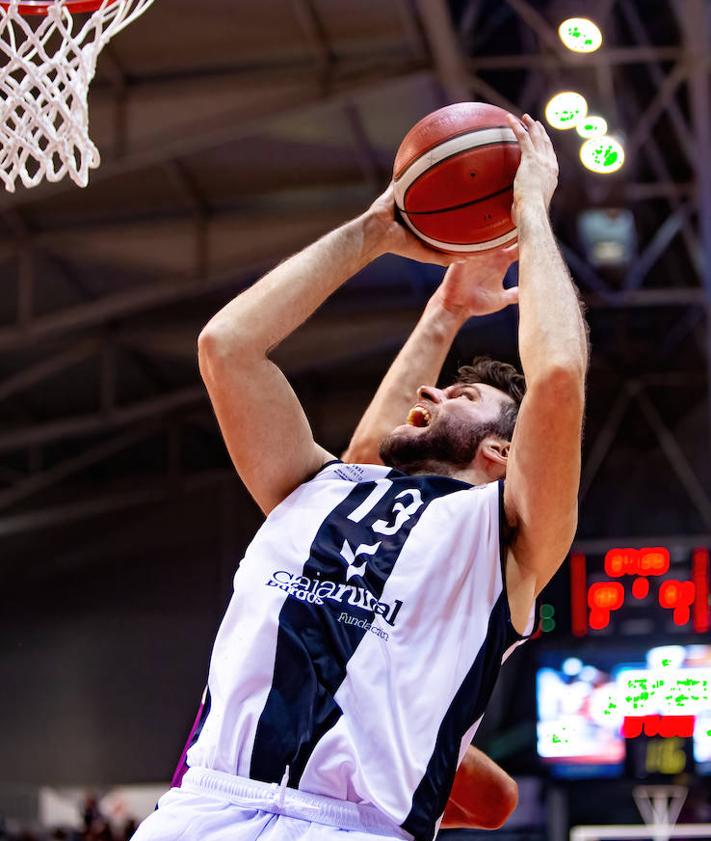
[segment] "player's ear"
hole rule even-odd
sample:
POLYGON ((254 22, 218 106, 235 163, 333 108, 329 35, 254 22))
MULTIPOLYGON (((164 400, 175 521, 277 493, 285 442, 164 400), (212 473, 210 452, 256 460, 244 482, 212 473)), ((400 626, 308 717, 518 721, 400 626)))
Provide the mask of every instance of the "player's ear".
POLYGON ((506 466, 511 444, 511 442, 494 436, 491 436, 484 439, 481 445, 481 451, 483 456, 488 460, 504 467, 506 466))

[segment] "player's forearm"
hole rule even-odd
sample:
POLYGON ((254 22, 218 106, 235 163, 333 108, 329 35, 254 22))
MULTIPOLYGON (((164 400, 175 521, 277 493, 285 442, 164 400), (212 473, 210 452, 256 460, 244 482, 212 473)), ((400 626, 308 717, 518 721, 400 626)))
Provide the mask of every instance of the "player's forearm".
POLYGON ((398 425, 404 423, 408 412, 415 401, 417 388, 421 385, 435 383, 440 375, 442 366, 453 341, 466 318, 466 314, 456 314, 443 307, 436 292, 428 303, 416 326, 389 369, 354 433, 344 458, 349 461, 369 463, 379 462, 379 445, 383 438, 398 425))
POLYGON ((201 339, 242 357, 243 353, 265 355, 312 315, 325 300, 351 277, 383 253, 382 240, 382 227, 369 211, 336 229, 282 263, 228 304, 214 316, 203 331, 201 339))
POLYGON ((531 202, 518 207, 519 249, 519 354, 528 386, 561 372, 582 383, 587 367, 587 333, 577 293, 554 238, 544 203, 531 202))

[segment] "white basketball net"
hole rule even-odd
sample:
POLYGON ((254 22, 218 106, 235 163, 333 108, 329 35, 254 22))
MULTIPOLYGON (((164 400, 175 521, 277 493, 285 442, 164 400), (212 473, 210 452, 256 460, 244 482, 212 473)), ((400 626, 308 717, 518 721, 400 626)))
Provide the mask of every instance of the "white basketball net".
POLYGON ((98 55, 110 39, 144 12, 155 0, 105 0, 95 12, 73 15, 66 7, 65 0, 53 0, 45 16, 23 16, 18 9, 21 0, 9 0, 0 10, 0 98, 0 177, 8 191, 14 192, 17 179, 27 188, 35 187, 45 178, 53 183, 69 175, 76 184, 85 188, 89 178, 89 170, 100 166, 100 155, 89 135, 88 90, 95 73, 98 55))

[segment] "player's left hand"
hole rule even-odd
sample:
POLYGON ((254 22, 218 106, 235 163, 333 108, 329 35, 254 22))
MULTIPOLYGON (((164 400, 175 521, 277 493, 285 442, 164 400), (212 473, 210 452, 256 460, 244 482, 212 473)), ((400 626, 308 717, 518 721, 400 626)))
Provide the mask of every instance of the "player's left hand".
POLYGON ((518 211, 522 205, 532 203, 539 205, 547 212, 558 182, 559 169, 556 155, 550 138, 541 122, 535 120, 525 113, 520 121, 513 114, 507 114, 507 120, 520 146, 521 158, 514 181, 514 198, 512 210, 513 222, 517 224, 518 211))
POLYGON ((397 220, 393 186, 392 181, 386 191, 375 200, 367 212, 373 222, 378 225, 383 252, 389 252, 421 262, 447 266, 463 260, 468 259, 468 255, 456 254, 448 254, 429 247, 415 236, 405 225, 397 220))
POLYGON ((475 316, 482 316, 497 312, 510 305, 518 302, 518 287, 505 289, 503 285, 504 277, 510 265, 518 259, 518 244, 512 245, 476 254, 465 261, 450 265, 441 284, 433 295, 446 310, 464 319, 475 316))

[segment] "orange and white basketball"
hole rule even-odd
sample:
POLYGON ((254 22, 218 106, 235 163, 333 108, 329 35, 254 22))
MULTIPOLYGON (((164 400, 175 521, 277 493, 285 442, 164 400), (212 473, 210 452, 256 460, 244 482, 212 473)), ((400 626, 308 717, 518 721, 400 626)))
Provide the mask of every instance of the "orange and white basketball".
POLYGON ((484 103, 461 102, 435 111, 418 122, 407 134, 399 147, 394 164, 394 181, 395 201, 405 224, 424 242, 435 249, 450 253, 474 253, 513 243, 517 237, 517 230, 511 218, 513 182, 520 159, 520 148, 513 132, 506 122, 506 110, 484 103))

